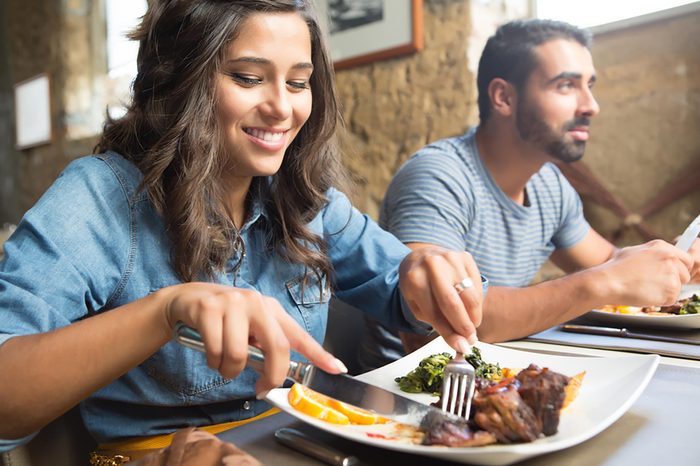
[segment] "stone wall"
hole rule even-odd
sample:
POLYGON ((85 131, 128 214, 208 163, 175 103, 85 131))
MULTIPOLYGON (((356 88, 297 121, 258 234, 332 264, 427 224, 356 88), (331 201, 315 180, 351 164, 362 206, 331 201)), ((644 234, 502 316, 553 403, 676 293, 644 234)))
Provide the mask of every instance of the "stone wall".
MULTIPOLYGON (((607 187, 634 212, 638 212, 653 199, 664 186, 683 176, 698 178, 700 173, 685 173, 686 167, 700 159, 700 27, 700 8, 681 16, 594 35, 593 54, 599 80, 594 91, 601 107, 601 114, 593 121, 592 138, 584 160, 599 176, 607 187)), ((666 239, 673 239, 700 211, 700 189, 648 218, 648 224, 666 239)), ((589 220, 604 234, 618 227, 621 221, 606 210, 586 204, 589 220)), ((637 243, 640 237, 632 230, 622 238, 621 244, 637 243)))
POLYGON ((354 198, 356 205, 376 219, 381 199, 392 176, 402 163, 413 153, 429 142, 461 133, 478 122, 475 81, 479 56, 486 39, 501 21, 528 14, 526 1, 504 1, 478 2, 467 0, 425 0, 423 13, 424 27, 424 50, 410 56, 387 60, 338 72, 337 81, 344 117, 349 133, 345 148, 345 160, 358 185, 354 198))
POLYGON ((5 136, 0 143, 0 225, 7 222, 16 223, 27 209, 31 207, 66 165, 77 156, 90 153, 96 139, 95 134, 101 125, 101 116, 92 113, 95 100, 93 93, 97 75, 104 74, 105 67, 100 37, 104 37, 101 2, 88 0, 65 0, 60 2, 40 0, 4 0, 0 8, 0 64, 5 65, 0 72, 0 135, 5 136), (51 114, 53 133, 53 143, 22 150, 14 149, 14 117, 13 84, 45 72, 50 76, 51 114))
MULTIPOLYGON (((338 72, 338 85, 350 134, 347 146, 346 161, 359 185, 355 200, 357 206, 376 218, 381 200, 391 176, 405 159, 428 142, 463 132, 477 121, 475 78, 477 62, 486 39, 498 24, 512 18, 527 16, 527 2, 433 1, 425 0, 425 49, 417 54, 338 72)), ((585 161, 607 187, 633 212, 639 211, 663 186, 682 174, 684 167, 700 157, 700 51, 697 43, 700 33, 700 8, 693 13, 595 35, 593 54, 599 78, 594 91, 603 111, 594 121, 585 161)), ((652 229, 667 239, 673 239, 700 211, 700 194, 699 190, 646 219, 652 229)), ((619 227, 622 221, 606 210, 586 202, 586 214, 596 229, 607 235, 619 227)), ((641 238, 630 228, 618 243, 622 245, 639 242, 641 238)))
MULTIPOLYGON (((94 133, 101 123, 105 83, 104 20, 101 0, 5 0, 0 3, 0 223, 17 222, 24 211, 29 208, 71 159, 89 153, 95 142, 94 133), (21 151, 14 150, 12 84, 45 71, 51 74, 52 106, 55 138, 52 144, 21 151)), ((356 205, 376 218, 381 198, 392 175, 405 159, 428 142, 460 133, 477 122, 475 68, 485 40, 502 21, 527 15, 528 0, 424 0, 424 49, 415 54, 338 72, 338 86, 348 131, 345 159, 357 182, 356 205)), ((696 44, 700 33, 700 11, 691 14, 597 35, 593 53, 600 78, 595 91, 603 111, 593 124, 592 138, 585 159, 606 185, 635 212, 644 206, 666 183, 681 175, 686 164, 700 157, 700 51, 696 44)), ((650 218, 649 223, 665 237, 673 237, 700 209, 700 193, 694 193, 650 218)), ((587 213, 595 227, 606 233, 617 227, 620 221, 603 209, 586 204, 587 213)), ((633 233, 623 238, 624 243, 638 240, 633 233)))

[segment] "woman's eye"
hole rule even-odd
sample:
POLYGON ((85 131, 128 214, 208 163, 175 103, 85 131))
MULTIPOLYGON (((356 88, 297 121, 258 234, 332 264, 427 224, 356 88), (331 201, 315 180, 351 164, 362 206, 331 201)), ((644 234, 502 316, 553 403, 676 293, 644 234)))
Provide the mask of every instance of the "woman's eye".
POLYGON ((304 89, 308 89, 310 88, 309 81, 305 80, 295 80, 291 81, 288 81, 287 84, 294 89, 302 90, 304 89))
POLYGON ((243 74, 233 73, 231 76, 233 80, 247 86, 251 86, 256 85, 262 83, 262 80, 255 77, 248 76, 243 74))

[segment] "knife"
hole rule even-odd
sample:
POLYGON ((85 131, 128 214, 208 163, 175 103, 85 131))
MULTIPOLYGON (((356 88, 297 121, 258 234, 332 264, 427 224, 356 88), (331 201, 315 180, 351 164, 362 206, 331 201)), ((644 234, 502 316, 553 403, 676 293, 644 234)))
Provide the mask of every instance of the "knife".
MULTIPOLYGON (((290 361, 287 378, 311 389, 338 400, 364 409, 372 411, 401 423, 419 427, 424 417, 429 414, 439 419, 454 420, 459 422, 459 418, 448 414, 437 408, 424 404, 382 388, 364 382, 344 374, 330 374, 308 363, 290 361)), ((174 339, 184 346, 202 352, 206 351, 198 331, 178 321, 174 329, 174 339)), ((249 345, 247 365, 257 371, 262 373, 264 362, 264 355, 260 349, 249 345)))
POLYGON ((642 339, 665 342, 695 345, 700 345, 700 340, 696 340, 683 338, 632 332, 624 328, 601 327, 595 326, 568 324, 560 326, 561 330, 568 332, 618 337, 642 339))
POLYGON ((294 449, 333 466, 357 466, 361 464, 357 457, 350 455, 346 455, 332 447, 309 436, 295 429, 284 427, 275 431, 274 436, 277 441, 290 448, 294 449))
POLYGON ((689 250, 693 243, 700 233, 700 215, 698 215, 688 226, 683 233, 676 244, 677 247, 685 252, 689 250))

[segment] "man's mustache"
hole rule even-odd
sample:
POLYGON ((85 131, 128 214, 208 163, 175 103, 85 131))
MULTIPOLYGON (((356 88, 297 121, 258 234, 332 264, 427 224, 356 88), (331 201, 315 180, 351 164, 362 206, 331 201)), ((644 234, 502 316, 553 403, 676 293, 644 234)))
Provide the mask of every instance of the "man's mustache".
POLYGON ((564 130, 567 131, 577 128, 582 127, 586 127, 590 126, 591 122, 591 117, 579 117, 564 124, 564 130))

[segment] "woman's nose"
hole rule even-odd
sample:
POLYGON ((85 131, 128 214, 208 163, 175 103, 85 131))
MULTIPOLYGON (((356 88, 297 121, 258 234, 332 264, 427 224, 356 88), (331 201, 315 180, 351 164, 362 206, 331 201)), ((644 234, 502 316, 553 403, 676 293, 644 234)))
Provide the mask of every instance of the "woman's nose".
POLYGON ((292 106, 286 85, 281 86, 271 86, 265 100, 263 106, 263 110, 265 114, 277 120, 284 120, 290 117, 292 113, 292 106))

